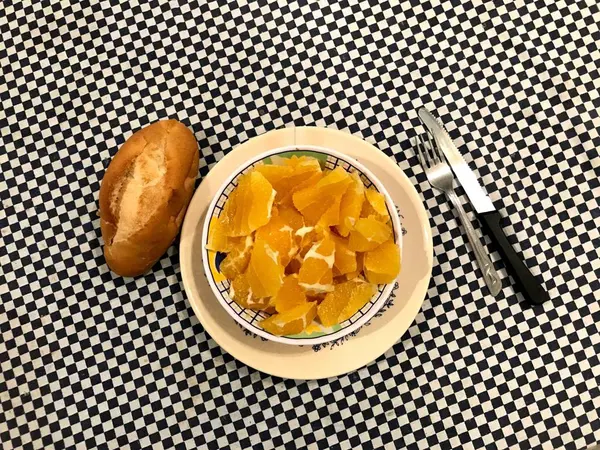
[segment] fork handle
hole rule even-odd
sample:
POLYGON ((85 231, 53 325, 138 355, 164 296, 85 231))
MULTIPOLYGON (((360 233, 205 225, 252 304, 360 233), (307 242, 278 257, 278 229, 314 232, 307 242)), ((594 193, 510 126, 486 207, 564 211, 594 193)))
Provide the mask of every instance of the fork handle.
POLYGON ((549 299, 548 293, 544 289, 542 285, 531 272, 524 263, 522 258, 516 252, 508 240, 501 225, 501 215, 496 211, 492 211, 478 214, 480 221, 498 249, 503 259, 508 270, 512 272, 511 274, 528 302, 534 304, 540 304, 549 299))
POLYGON ((446 192, 446 193, 457 212, 463 225, 479 266, 482 272, 484 280, 490 292, 493 296, 497 296, 503 287, 499 276, 488 256, 467 215, 459 199, 453 190, 446 192))

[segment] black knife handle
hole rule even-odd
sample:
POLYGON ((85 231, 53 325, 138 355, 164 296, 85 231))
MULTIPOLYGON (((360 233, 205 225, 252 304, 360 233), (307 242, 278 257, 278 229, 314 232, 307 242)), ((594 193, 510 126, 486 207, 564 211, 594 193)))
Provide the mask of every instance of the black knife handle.
POLYGON ((517 254, 508 240, 500 223, 502 218, 500 214, 496 211, 477 214, 484 228, 492 240, 499 250, 507 268, 511 273, 528 302, 534 304, 541 304, 550 298, 544 289, 542 285, 534 276, 524 263, 522 258, 517 254))

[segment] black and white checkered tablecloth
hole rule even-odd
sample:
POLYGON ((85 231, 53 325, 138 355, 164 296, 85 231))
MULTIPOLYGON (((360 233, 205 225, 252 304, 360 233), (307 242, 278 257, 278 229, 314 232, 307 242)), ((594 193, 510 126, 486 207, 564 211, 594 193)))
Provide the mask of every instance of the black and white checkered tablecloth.
POLYGON ((600 441, 600 310, 599 205, 600 13, 596 1, 333 1, 286 1, 76 2, 3 0, 0 6, 0 197, 0 439, 3 448, 126 447, 249 448, 300 447, 341 449, 377 447, 423 449, 472 448, 584 448, 600 441), (97 204, 100 181, 112 155, 134 129, 165 117, 177 118, 193 129, 202 149, 201 177, 234 146, 267 130, 299 124, 338 128, 366 139, 395 159, 419 190, 431 217, 435 255, 433 276, 423 308, 406 335, 376 363, 346 376, 315 382, 281 380, 253 371, 223 352, 200 326, 183 292, 176 245, 144 278, 123 280, 109 272, 103 257, 97 204), (423 104, 439 114, 509 222, 510 240, 549 289, 552 300, 539 309, 528 308, 514 291, 495 252, 505 287, 498 300, 489 297, 447 201, 429 187, 409 142, 421 130, 415 109, 423 104))

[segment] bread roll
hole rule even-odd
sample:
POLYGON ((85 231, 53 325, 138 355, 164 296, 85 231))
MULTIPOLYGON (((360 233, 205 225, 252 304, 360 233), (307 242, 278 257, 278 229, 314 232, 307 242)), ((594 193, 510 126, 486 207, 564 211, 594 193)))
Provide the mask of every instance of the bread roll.
POLYGON ((192 195, 198 170, 199 158, 197 143, 193 134, 186 126, 175 120, 163 120, 150 125, 134 133, 121 147, 109 165, 101 184, 99 201, 100 205, 101 230, 105 245, 104 254, 109 267, 116 273, 123 276, 136 276, 145 272, 164 254, 178 233, 187 207, 192 195))

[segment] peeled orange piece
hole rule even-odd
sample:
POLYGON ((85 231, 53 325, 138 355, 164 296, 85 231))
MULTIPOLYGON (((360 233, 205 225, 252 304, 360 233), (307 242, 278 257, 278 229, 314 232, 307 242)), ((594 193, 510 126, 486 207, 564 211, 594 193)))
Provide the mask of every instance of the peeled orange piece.
MULTIPOLYGON (((293 203, 296 208, 304 217, 307 224, 312 225, 316 224, 323 215, 331 207, 332 203, 339 201, 347 189, 352 180, 347 172, 342 167, 338 167, 327 174, 314 186, 297 191, 293 195, 293 203)), ((339 211, 333 211, 334 218, 334 222, 339 219, 339 211), (338 219, 335 219, 336 215, 338 219)))
POLYGON ((385 199, 383 195, 371 187, 365 191, 365 195, 366 199, 376 212, 377 214, 382 215, 387 215, 387 209, 385 199))
POLYGON ((392 236, 392 230, 389 225, 378 220, 374 216, 370 216, 367 218, 361 218, 357 220, 353 231, 350 232, 349 247, 351 250, 364 252, 365 251, 373 250, 392 236))
POLYGON ((257 240, 254 245, 246 273, 247 278, 254 295, 259 298, 264 297, 271 297, 277 294, 283 282, 283 278, 284 268, 281 264, 278 252, 271 248, 265 240, 257 240))
POLYGON ((272 213, 272 208, 276 193, 267 179, 260 173, 255 170, 241 176, 238 181, 238 185, 231 193, 228 200, 225 205, 221 218, 227 236, 247 236, 260 227, 266 224, 270 220, 272 213))
POLYGON ((338 318, 338 323, 341 323, 350 318, 360 310, 373 296, 377 291, 377 286, 373 284, 362 281, 364 280, 357 279, 353 287, 350 299, 343 309, 338 318))
POLYGON ((340 224, 340 218, 341 196, 335 196, 331 201, 330 205, 325 212, 318 221, 316 225, 326 228, 340 224))
POLYGON ((295 240, 294 230, 281 216, 271 217, 269 223, 258 229, 255 236, 256 240, 262 240, 266 242, 270 248, 278 253, 280 259, 280 263, 285 267, 295 255, 298 250, 295 240))
POLYGON ((294 205, 302 214, 307 224, 312 225, 316 224, 329 206, 329 201, 318 201, 318 190, 315 186, 310 188, 304 189, 295 193, 293 197, 294 205))
POLYGON ((299 248, 298 254, 301 258, 301 262, 302 261, 307 252, 311 249, 314 244, 322 240, 327 236, 330 236, 331 233, 329 232, 328 228, 324 228, 317 225, 313 227, 303 227, 296 231, 296 241, 299 248))
POLYGON ((297 253, 286 267, 286 274, 299 273, 303 261, 306 254, 317 241, 321 240, 324 236, 324 231, 320 228, 304 226, 295 231, 295 242, 298 249, 297 253))
POLYGON ((340 214, 341 221, 336 228, 338 232, 341 236, 346 237, 353 228, 356 221, 360 216, 361 211, 365 197, 365 189, 362 181, 357 173, 354 172, 350 174, 352 180, 352 184, 348 188, 341 199, 340 214))
POLYGON ((298 285, 298 277, 295 273, 294 275, 289 275, 284 278, 283 283, 277 294, 273 299, 273 303, 277 311, 281 313, 292 309, 297 306, 306 302, 307 301, 305 291, 298 285))
POLYGON ((233 242, 234 239, 230 238, 226 235, 226 231, 224 226, 220 220, 216 217, 212 217, 210 222, 209 229, 209 233, 207 242, 206 247, 208 250, 227 253, 232 250, 233 242))
POLYGON ((287 335, 300 333, 313 321, 316 316, 317 310, 317 302, 307 302, 297 306, 290 310, 281 313, 275 314, 260 322, 260 326, 266 331, 274 335, 287 335))
POLYGON ((293 155, 292 157, 284 159, 284 164, 293 167, 297 170, 302 170, 308 168, 314 170, 318 167, 320 171, 320 165, 318 160, 312 157, 304 156, 299 156, 293 155))
POLYGON ((351 231, 349 238, 349 248, 355 251, 362 251, 362 252, 374 249, 380 244, 373 241, 370 241, 366 238, 360 233, 355 231, 351 231))
POLYGON ((352 280, 360 275, 363 271, 363 267, 364 253, 358 252, 356 252, 356 270, 353 271, 346 274, 346 279, 348 280, 352 280))
POLYGON ((343 195, 351 181, 349 174, 342 167, 338 167, 333 170, 326 173, 322 179, 314 186, 309 188, 303 189, 294 194, 294 205, 300 212, 308 206, 315 202, 317 202, 320 195, 327 196, 339 196, 343 195))
POLYGON ((372 187, 364 191, 366 200, 363 204, 360 217, 366 217, 373 216, 377 219, 385 223, 387 223, 390 219, 386 204, 385 197, 372 187))
POLYGON ((321 324, 325 326, 331 326, 342 322, 353 316, 359 310, 370 300, 377 290, 376 286, 357 278, 357 279, 345 282, 335 285, 333 292, 328 293, 325 298, 318 306, 318 314, 321 324))
POLYGON ((401 266, 399 247, 391 239, 373 250, 365 253, 364 260, 364 271, 368 281, 372 283, 379 284, 392 283, 399 274, 401 266))
POLYGON ((282 165, 269 164, 265 165, 259 165, 255 166, 255 170, 263 175, 269 182, 275 190, 281 185, 282 181, 289 177, 293 175, 294 171, 293 167, 282 165))
POLYGON ((304 220, 302 216, 293 206, 285 205, 281 205, 278 209, 278 214, 288 225, 292 227, 294 233, 298 230, 304 226, 304 220))
POLYGON ((262 298, 256 298, 252 290, 245 274, 240 274, 231 282, 229 294, 232 299, 242 307, 257 310, 261 310, 267 307, 269 303, 269 299, 264 297, 262 298))
POLYGON ((285 198, 288 197, 299 188, 299 186, 317 175, 320 177, 313 182, 315 183, 320 179, 321 169, 319 162, 316 159, 303 157, 304 159, 296 157, 293 163, 290 163, 291 159, 282 159, 283 164, 275 165, 259 165, 254 169, 261 173, 271 184, 277 192, 275 203, 282 203, 285 198))
POLYGON ((253 240, 252 236, 248 236, 241 238, 227 238, 231 244, 231 249, 224 260, 221 263, 219 269, 224 276, 229 279, 235 279, 240 274, 244 272, 248 266, 253 245, 253 240))
POLYGON ((357 268, 356 252, 349 249, 348 244, 349 244, 348 239, 339 237, 332 234, 332 237, 335 243, 335 254, 334 269, 337 269, 339 275, 347 274, 356 270, 357 268))
POLYGON ((328 293, 323 301, 319 305, 317 309, 318 311, 319 320, 323 326, 332 326, 338 323, 339 316, 350 299, 354 282, 348 281, 334 286, 333 291, 328 293))
POLYGON ((333 291, 333 283, 332 270, 335 259, 335 243, 329 236, 325 236, 325 238, 313 245, 306 254, 299 272, 299 285, 304 288, 307 292, 312 294, 333 291))
POLYGON ((323 173, 320 171, 309 172, 310 176, 302 181, 294 185, 287 186, 282 192, 282 199, 278 202, 283 205, 287 205, 293 207, 293 195, 297 192, 304 189, 315 186, 323 177, 323 173))
POLYGON ((260 165, 255 168, 255 170, 263 175, 271 184, 277 193, 275 198, 275 202, 278 203, 286 194, 291 177, 294 175, 294 168, 286 165, 260 165))
POLYGON ((248 209, 248 226, 251 232, 266 224, 270 220, 271 216, 273 203, 276 193, 273 188, 263 175, 253 171, 250 175, 251 197, 251 202, 248 209))

